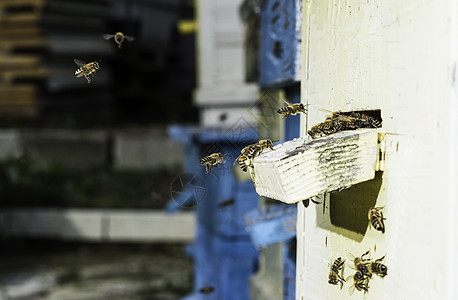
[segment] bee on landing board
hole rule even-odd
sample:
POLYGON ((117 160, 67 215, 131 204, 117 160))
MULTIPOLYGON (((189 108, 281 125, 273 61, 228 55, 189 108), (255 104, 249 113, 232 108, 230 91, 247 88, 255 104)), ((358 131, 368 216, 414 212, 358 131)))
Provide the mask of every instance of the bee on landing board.
POLYGON ((90 76, 94 77, 95 74, 97 70, 101 70, 100 69, 99 63, 94 61, 95 62, 86 63, 80 60, 76 59, 74 59, 75 64, 78 65, 79 68, 76 70, 74 75, 78 78, 84 76, 87 80, 89 84, 91 82, 91 78, 90 76))
MULTIPOLYGON (((327 117, 325 121, 315 125, 307 133, 314 139, 318 137, 330 135, 341 131, 348 130, 353 130, 361 128, 379 128, 382 126, 381 119, 380 120, 362 112, 342 112, 332 112, 332 116, 327 117)), ((330 111, 324 110, 328 112, 330 111)))
POLYGON ((336 285, 340 283, 341 287, 340 287, 342 290, 344 280, 339 273, 342 269, 342 274, 343 272, 343 268, 345 261, 340 258, 342 257, 338 257, 333 263, 328 277, 329 277, 328 283, 334 285, 336 285))
POLYGON ((308 131, 308 134, 314 139, 318 137, 320 137, 324 135, 330 135, 337 132, 337 130, 334 125, 334 121, 333 121, 332 117, 328 117, 325 121, 315 125, 308 131))
POLYGON ((201 159, 200 164, 206 166, 206 175, 210 170, 212 171, 213 170, 213 166, 216 165, 219 167, 219 166, 224 160, 224 158, 222 154, 220 153, 214 153, 201 159))
POLYGON ((120 48, 121 50, 122 44, 125 40, 130 42, 135 40, 135 38, 131 36, 127 36, 125 35, 121 32, 117 32, 114 34, 107 34, 103 35, 103 38, 106 40, 110 40, 108 39, 114 38, 114 40, 118 46, 119 50, 120 48))
POLYGON ((374 207, 369 210, 368 214, 368 218, 371 224, 374 228, 375 229, 382 232, 383 234, 385 231, 385 226, 383 221, 387 219, 383 217, 383 213, 382 211, 383 207, 374 207))
POLYGON ((251 160, 255 158, 256 156, 260 154, 266 149, 273 149, 273 142, 269 139, 263 139, 258 142, 258 143, 246 146, 241 150, 241 154, 235 159, 234 164, 238 161, 241 169, 245 172, 247 171, 249 166, 252 167, 251 160))

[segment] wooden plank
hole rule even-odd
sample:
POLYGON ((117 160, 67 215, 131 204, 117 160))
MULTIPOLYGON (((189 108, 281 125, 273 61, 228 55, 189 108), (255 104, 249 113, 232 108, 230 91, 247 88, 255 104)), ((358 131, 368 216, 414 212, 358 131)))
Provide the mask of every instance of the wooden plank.
POLYGON ((34 68, 40 65, 41 60, 40 56, 36 55, 4 55, 0 54, 0 70, 5 70, 9 68, 19 69, 22 68, 34 68))
POLYGON ((164 211, 150 210, 78 209, 72 209, 26 209, 4 210, 0 212, 0 233, 7 236, 20 237, 43 237, 82 241, 92 240, 97 241, 130 242, 191 242, 195 236, 195 214, 190 212, 168 215, 164 211))
POLYGON ((22 69, 6 71, 0 73, 0 77, 3 81, 8 83, 10 84, 20 79, 44 79, 48 76, 49 72, 48 72, 47 68, 41 66, 34 69, 22 69))
POLYGON ((249 168, 258 194, 287 203, 293 203, 319 195, 323 193, 346 188, 352 185, 374 178, 378 157, 378 138, 379 130, 373 129, 362 129, 353 131, 345 131, 313 140, 309 137, 299 138, 276 146, 273 151, 267 152, 253 159, 253 168, 249 168))
POLYGON ((27 49, 34 48, 32 49, 39 48, 44 48, 47 46, 47 42, 45 38, 43 37, 38 37, 30 39, 9 40, 11 41, 6 40, 2 40, 0 43, 0 50, 12 52, 13 51, 20 48, 27 49))

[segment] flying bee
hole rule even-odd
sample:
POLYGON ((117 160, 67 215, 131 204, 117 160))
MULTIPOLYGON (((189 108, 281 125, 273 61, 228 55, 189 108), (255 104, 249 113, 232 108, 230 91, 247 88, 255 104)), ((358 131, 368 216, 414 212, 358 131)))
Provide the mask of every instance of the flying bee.
POLYGON ((294 115, 302 113, 306 113, 305 105, 302 103, 294 103, 296 104, 291 104, 287 106, 281 108, 277 110, 277 114, 278 113, 283 115, 282 119, 285 119, 291 115, 294 115))
POLYGON ((375 274, 383 278, 384 277, 387 275, 387 266, 381 263, 385 257, 385 256, 382 257, 374 261, 369 263, 369 268, 370 272, 375 274))
POLYGON ((211 170, 212 172, 214 164, 215 165, 217 165, 219 169, 220 162, 221 164, 224 160, 224 158, 222 154, 220 153, 214 153, 201 159, 200 164, 206 166, 206 174, 211 170))
POLYGON ((342 274, 343 272, 343 268, 345 261, 346 260, 342 260, 340 256, 333 262, 329 275, 329 279, 328 283, 331 284, 336 285, 340 283, 342 290, 344 280, 339 273, 342 269, 342 274))
POLYGON ((215 288, 211 286, 207 286, 205 287, 204 287, 200 289, 199 288, 199 293, 205 294, 209 294, 213 292, 215 289, 215 288))
POLYGON ((383 213, 382 211, 383 207, 374 207, 370 209, 369 208, 368 217, 368 218, 370 222, 374 228, 375 229, 382 232, 383 234, 385 231, 385 226, 383 221, 387 219, 383 217, 383 213))
POLYGON ((129 41, 133 41, 135 38, 131 36, 127 36, 125 35, 121 32, 117 32, 113 35, 114 34, 107 34, 103 35, 103 37, 105 40, 109 40, 109 39, 113 38, 117 45, 118 43, 118 47, 120 50, 122 46, 122 42, 123 44, 124 40, 129 41))
POLYGON ((364 291, 364 293, 367 293, 369 288, 369 277, 358 270, 354 275, 347 277, 347 280, 351 279, 352 277, 354 282, 352 286, 350 286, 349 291, 349 292, 351 296, 354 292, 355 287, 358 291, 364 291))
POLYGON ((94 61, 95 62, 86 63, 80 60, 74 58, 74 62, 80 67, 76 70, 74 75, 78 78, 84 76, 90 84, 91 80, 90 76, 94 77, 95 74, 97 70, 101 70, 100 69, 99 63, 94 61))
POLYGON ((364 275, 369 277, 373 276, 372 275, 370 271, 370 259, 365 259, 364 256, 368 255, 370 251, 369 249, 368 251, 363 254, 359 257, 354 257, 353 255, 349 254, 352 256, 353 256, 353 262, 356 270, 360 272, 364 275))

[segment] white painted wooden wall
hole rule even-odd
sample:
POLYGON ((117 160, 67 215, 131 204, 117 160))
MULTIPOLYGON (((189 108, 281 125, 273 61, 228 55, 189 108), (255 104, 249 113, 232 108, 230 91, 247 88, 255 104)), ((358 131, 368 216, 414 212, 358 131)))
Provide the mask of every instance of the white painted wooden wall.
MULTIPOLYGON (((304 0, 302 91, 302 101, 309 104, 308 118, 303 117, 303 131, 324 119, 325 113, 318 109, 332 110, 381 109, 384 131, 388 132, 385 170, 381 176, 381 186, 376 197, 376 206, 385 206, 386 234, 370 229, 363 235, 332 225, 329 218, 330 208, 328 198, 324 212, 321 205, 305 208, 299 203, 298 222, 298 249, 296 299, 363 299, 363 293, 356 291, 351 297, 348 292, 351 282, 347 282, 342 289, 328 284, 329 265, 339 256, 349 259, 348 253, 361 254, 370 248, 372 257, 386 256, 385 262, 388 267, 388 277, 372 279, 366 299, 458 299, 457 221, 458 181, 458 108, 456 63, 458 59, 458 2, 453 0, 334 0, 324 1, 304 0)), ((355 272, 345 267, 345 277, 355 272)))
POLYGON ((256 119, 253 113, 256 109, 248 110, 258 98, 258 87, 253 83, 249 84, 245 83, 244 66, 244 27, 238 11, 243 0, 198 0, 197 5, 198 28, 197 37, 197 88, 194 93, 195 103, 200 107, 201 125, 208 127, 231 127, 238 122, 241 117, 248 123, 255 123, 256 119))

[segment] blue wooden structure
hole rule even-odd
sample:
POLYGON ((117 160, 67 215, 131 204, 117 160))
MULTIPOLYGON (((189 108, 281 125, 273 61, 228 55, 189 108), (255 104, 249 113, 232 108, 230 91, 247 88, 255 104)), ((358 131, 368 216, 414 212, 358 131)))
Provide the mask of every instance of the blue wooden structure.
POLYGON ((258 196, 251 181, 240 182, 235 179, 233 172, 233 162, 243 147, 258 140, 257 131, 247 128, 240 130, 204 129, 184 126, 173 126, 168 129, 170 138, 185 144, 185 173, 191 173, 202 180, 196 180, 185 186, 180 198, 175 197, 169 202, 168 211, 173 212, 184 207, 195 207, 197 218, 196 238, 191 253, 195 262, 194 292, 184 299, 249 299, 249 277, 257 271, 258 253, 251 241, 243 220, 244 214, 258 206, 258 196), (212 172, 205 174, 205 168, 199 164, 200 158, 218 151, 224 155, 225 161, 219 168, 215 166, 212 172), (211 287, 212 291, 208 294, 201 293, 200 289, 211 287))

